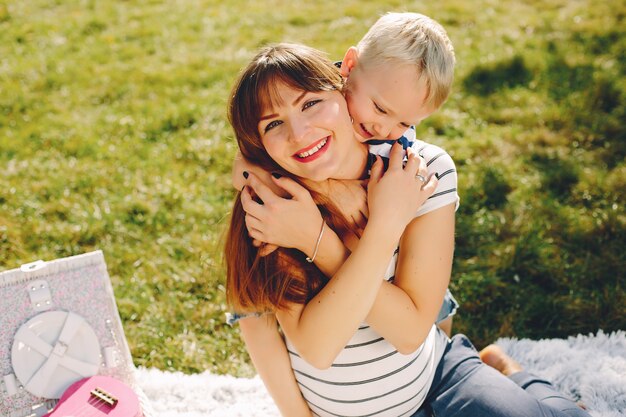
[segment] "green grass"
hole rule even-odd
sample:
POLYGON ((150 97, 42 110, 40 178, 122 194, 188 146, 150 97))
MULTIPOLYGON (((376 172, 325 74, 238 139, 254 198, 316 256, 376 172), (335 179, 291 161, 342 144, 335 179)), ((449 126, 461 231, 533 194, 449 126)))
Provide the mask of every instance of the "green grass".
POLYGON ((451 287, 463 306, 454 325, 481 346, 502 335, 539 338, 626 328, 624 280, 625 257, 626 121, 625 2, 608 0, 500 2, 487 0, 432 2, 378 1, 260 2, 192 0, 186 1, 0 1, 0 268, 7 269, 38 259, 54 259, 100 248, 104 251, 136 365, 189 372, 204 371, 248 375, 254 373, 237 331, 225 325, 224 270, 221 261, 222 236, 233 194, 229 186, 230 164, 236 146, 224 114, 228 91, 239 70, 266 42, 303 42, 326 51, 337 60, 384 11, 419 11, 435 18, 445 25, 456 48, 458 62, 454 93, 444 108, 419 127, 419 136, 447 148, 457 163, 461 201, 457 224, 457 247, 451 287))

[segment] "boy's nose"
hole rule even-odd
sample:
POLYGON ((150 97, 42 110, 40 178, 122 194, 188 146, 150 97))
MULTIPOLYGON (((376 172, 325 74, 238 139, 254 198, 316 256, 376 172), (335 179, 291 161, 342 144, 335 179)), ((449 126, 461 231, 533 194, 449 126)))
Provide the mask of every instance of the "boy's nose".
POLYGON ((392 126, 391 123, 379 122, 376 126, 376 136, 377 136, 382 139, 388 139, 392 130, 392 126))
POLYGON ((398 138, 402 137, 406 130, 406 128, 402 127, 395 127, 393 128, 392 128, 388 135, 386 139, 393 140, 400 139, 398 138))

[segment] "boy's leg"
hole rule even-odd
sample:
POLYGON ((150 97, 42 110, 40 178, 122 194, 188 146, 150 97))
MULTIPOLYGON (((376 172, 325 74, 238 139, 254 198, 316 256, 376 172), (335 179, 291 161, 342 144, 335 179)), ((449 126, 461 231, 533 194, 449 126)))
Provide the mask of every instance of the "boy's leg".
POLYGON ((587 413, 576 414, 580 407, 564 395, 557 391, 551 383, 526 372, 514 359, 509 356, 498 346, 492 344, 480 351, 479 356, 483 362, 497 370, 504 375, 508 377, 519 386, 541 402, 559 410, 568 411, 568 414, 574 415, 587 416, 587 413))
POLYGON ((451 316, 437 323, 437 326, 449 337, 451 337, 452 333, 452 331, 453 317, 451 316))
POLYGON ((449 344, 439 365, 431 388, 424 405, 414 416, 419 417, 434 416, 461 417, 481 416, 500 417, 548 417, 590 416, 579 409, 563 411, 551 407, 542 403, 510 379, 483 363, 469 340, 463 335, 456 335, 449 344))
POLYGON ((519 386, 543 404, 557 410, 561 410, 569 416, 582 417, 589 417, 589 414, 568 398, 556 390, 550 382, 539 378, 525 371, 521 371, 508 377, 519 386))
POLYGON ((459 306, 458 302, 456 300, 451 293, 449 289, 447 289, 440 311, 436 320, 437 326, 450 338, 452 334, 452 321, 453 316, 456 312, 459 306))

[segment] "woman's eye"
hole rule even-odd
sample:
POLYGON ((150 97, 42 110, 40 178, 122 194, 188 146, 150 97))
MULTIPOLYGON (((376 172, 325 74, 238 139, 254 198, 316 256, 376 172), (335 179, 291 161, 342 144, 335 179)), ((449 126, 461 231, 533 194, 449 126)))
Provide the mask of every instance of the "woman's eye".
POLYGON ((266 125, 264 132, 267 132, 273 128, 281 124, 282 122, 278 120, 275 120, 266 125))
POLYGON ((315 100, 307 101, 303 106, 303 110, 304 110, 315 105, 321 101, 322 100, 319 99, 315 100))
POLYGON ((384 110, 378 105, 374 102, 374 105, 377 111, 383 114, 387 114, 385 110, 384 110))

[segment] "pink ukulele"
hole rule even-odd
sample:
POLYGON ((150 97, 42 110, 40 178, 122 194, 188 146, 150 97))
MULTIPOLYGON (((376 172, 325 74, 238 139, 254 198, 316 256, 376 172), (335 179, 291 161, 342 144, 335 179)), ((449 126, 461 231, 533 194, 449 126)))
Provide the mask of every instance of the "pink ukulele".
POLYGON ((71 385, 60 398, 59 402, 52 412, 48 413, 43 417, 142 417, 139 401, 132 389, 120 381, 106 376, 94 376, 77 381, 71 385))

